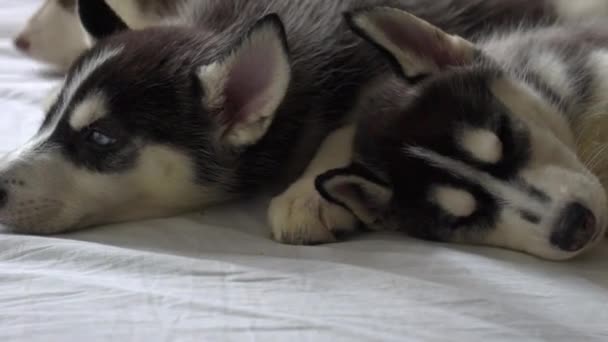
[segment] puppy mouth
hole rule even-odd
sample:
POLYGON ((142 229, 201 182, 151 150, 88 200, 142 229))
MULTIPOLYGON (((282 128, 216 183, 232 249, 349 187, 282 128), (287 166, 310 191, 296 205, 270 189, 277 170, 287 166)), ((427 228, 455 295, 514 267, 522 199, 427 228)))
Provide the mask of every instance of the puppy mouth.
POLYGON ((1 210, 0 211, 0 223, 18 233, 22 232, 27 233, 33 232, 43 234, 52 230, 48 223, 49 221, 53 221, 57 216, 65 207, 60 201, 52 200, 33 200, 21 201, 1 210))

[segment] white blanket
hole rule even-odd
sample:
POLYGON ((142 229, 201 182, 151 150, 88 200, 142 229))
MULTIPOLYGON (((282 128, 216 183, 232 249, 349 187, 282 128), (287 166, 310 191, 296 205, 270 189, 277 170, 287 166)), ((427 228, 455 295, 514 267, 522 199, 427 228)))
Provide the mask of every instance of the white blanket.
MULTIPOLYGON (((608 246, 605 242, 596 252, 569 263, 545 262, 525 255, 492 249, 435 244, 410 239, 398 234, 373 234, 342 243, 316 247, 288 247, 271 242, 265 220, 263 201, 256 201, 177 218, 139 222, 99 228, 53 238, 9 235, 0 235, 0 341, 301 341, 422 341, 608 341, 608 246)), ((46 93, 59 80, 44 78, 41 67, 13 51, 9 38, 38 5, 37 0, 0 0, 0 153, 10 150, 33 134, 43 114, 39 106, 46 93)))

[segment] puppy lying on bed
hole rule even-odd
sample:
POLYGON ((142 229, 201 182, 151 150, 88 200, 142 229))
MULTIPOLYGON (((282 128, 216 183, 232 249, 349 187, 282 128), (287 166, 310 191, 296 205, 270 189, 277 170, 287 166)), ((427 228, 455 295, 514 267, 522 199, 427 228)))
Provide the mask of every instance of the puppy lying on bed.
MULTIPOLYGON (((606 1, 572 1, 484 0, 435 0, 432 7, 427 0, 354 0, 332 1, 304 0, 289 2, 282 0, 208 0, 187 2, 171 24, 132 31, 119 12, 103 0, 82 0, 78 6, 79 20, 95 43, 70 69, 60 93, 53 100, 38 133, 29 142, 0 160, 0 221, 23 233, 51 234, 107 223, 179 214, 227 200, 252 195, 292 180, 310 161, 327 133, 349 121, 348 114, 357 103, 359 91, 390 70, 380 53, 351 32, 341 19, 343 12, 374 5, 397 6, 420 15, 447 30, 470 38, 488 30, 490 26, 509 26, 522 20, 540 22, 575 16, 573 12, 604 12, 606 1), (581 10, 583 4, 595 4, 594 11, 581 10)), ((336 228, 348 228, 357 221, 349 211, 323 200, 314 187, 314 178, 325 170, 325 160, 336 158, 332 149, 322 148, 302 176, 271 203, 268 214, 275 238, 283 243, 300 244, 333 241, 336 228)))
MULTIPOLYGON (((70 69, 60 92, 54 97, 38 132, 30 141, 0 160, 0 221, 18 232, 48 234, 108 223, 174 215, 195 210, 230 199, 253 195, 281 185, 285 179, 293 179, 308 162, 327 133, 343 124, 361 89, 377 76, 387 73, 391 69, 377 51, 351 32, 341 18, 345 11, 379 4, 400 6, 431 20, 438 25, 467 36, 486 30, 488 25, 509 25, 522 20, 538 21, 555 20, 560 12, 543 1, 513 0, 437 0, 431 7, 426 0, 353 0, 331 1, 305 0, 210 0, 186 2, 171 23, 139 30, 130 28, 118 11, 103 0, 80 0, 78 4, 78 17, 87 33, 96 43, 80 57, 70 69)), ((318 209, 305 203, 293 210, 292 194, 318 196, 311 181, 300 193, 302 181, 274 202, 269 212, 276 239, 288 243, 311 243, 317 238, 313 232, 325 229, 317 215, 318 209)), ((349 223, 355 220, 347 211, 326 202, 317 203, 343 212, 349 223)))
POLYGON ((482 37, 474 43, 446 32, 404 11, 390 8, 377 8, 351 13, 348 20, 355 31, 381 49, 396 66, 400 76, 383 80, 362 101, 357 112, 359 119, 354 140, 352 165, 327 172, 316 179, 317 188, 326 199, 348 209, 369 228, 403 230, 416 237, 440 241, 479 244, 504 247, 555 260, 568 259, 589 249, 604 236, 608 222, 608 206, 605 187, 608 182, 608 23, 561 25, 546 28, 526 29, 482 37))

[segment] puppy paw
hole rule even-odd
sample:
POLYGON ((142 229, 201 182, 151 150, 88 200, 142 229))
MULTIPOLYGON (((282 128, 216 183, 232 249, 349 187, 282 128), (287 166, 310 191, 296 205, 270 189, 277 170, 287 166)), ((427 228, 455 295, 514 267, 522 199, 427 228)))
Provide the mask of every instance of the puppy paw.
POLYGON ((318 194, 314 186, 314 179, 302 179, 292 185, 288 190, 271 201, 268 212, 268 217, 272 230, 273 238, 278 242, 295 245, 309 245, 336 242, 336 235, 355 231, 357 224, 357 220, 350 212, 343 208, 328 202, 318 194))

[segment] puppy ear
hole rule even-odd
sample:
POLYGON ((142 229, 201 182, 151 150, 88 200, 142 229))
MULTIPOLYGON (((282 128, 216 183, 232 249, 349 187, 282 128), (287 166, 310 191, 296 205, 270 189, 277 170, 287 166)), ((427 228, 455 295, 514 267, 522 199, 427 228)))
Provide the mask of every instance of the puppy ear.
POLYGON ((365 224, 373 224, 388 210, 392 198, 393 192, 390 186, 379 180, 362 166, 356 164, 346 168, 331 170, 317 177, 315 181, 315 185, 318 192, 328 201, 342 206, 351 211, 359 220, 365 224))
POLYGON ((375 45, 388 54, 407 78, 414 79, 434 74, 447 67, 465 65, 471 63, 474 59, 476 50, 474 45, 465 39, 447 33, 425 21, 402 10, 388 7, 377 7, 346 13, 346 19, 352 29, 358 34, 375 45))
POLYGON ((289 87, 291 76, 291 69, 286 37, 282 22, 276 14, 271 14, 258 21, 240 43, 222 60, 199 68, 198 73, 204 92, 204 102, 216 119, 221 131, 221 141, 231 147, 244 147, 254 144, 265 135, 273 121, 275 113, 283 101, 289 87))
POLYGON ((106 2, 106 0, 78 0, 77 11, 82 25, 86 32, 95 40, 100 40, 114 34, 128 29, 128 26, 124 22, 106 2))

